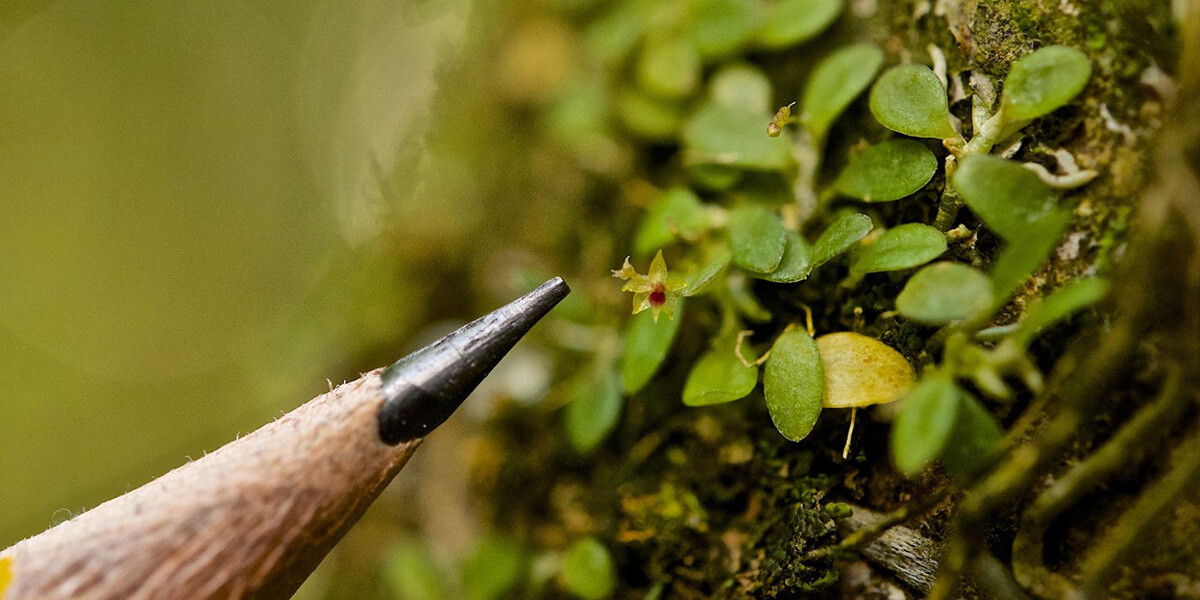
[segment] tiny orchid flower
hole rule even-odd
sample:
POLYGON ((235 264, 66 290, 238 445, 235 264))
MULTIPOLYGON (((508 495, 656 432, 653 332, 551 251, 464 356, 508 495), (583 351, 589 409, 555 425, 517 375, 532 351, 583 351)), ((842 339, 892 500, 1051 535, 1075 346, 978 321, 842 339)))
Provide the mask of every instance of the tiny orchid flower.
POLYGON ((669 319, 673 319, 673 311, 678 299, 678 291, 687 285, 684 279, 676 275, 669 275, 661 249, 652 261, 647 275, 638 274, 627 257, 621 269, 612 271, 615 277, 626 281, 621 291, 634 292, 633 305, 633 315, 648 308, 652 310, 655 322, 657 322, 660 313, 664 311, 669 319))

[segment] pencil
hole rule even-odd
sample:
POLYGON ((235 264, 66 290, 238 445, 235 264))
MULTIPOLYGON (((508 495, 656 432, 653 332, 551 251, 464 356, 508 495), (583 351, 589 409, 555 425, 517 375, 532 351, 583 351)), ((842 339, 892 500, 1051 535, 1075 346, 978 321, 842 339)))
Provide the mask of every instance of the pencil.
POLYGON ((561 278, 555 278, 515 301, 467 325, 385 369, 377 369, 312 400, 280 418, 198 460, 186 464, 145 485, 0 552, 0 560, 11 559, 12 581, 2 600, 209 600, 272 600, 288 598, 401 469, 426 435, 443 422, 524 334, 570 291, 561 278))

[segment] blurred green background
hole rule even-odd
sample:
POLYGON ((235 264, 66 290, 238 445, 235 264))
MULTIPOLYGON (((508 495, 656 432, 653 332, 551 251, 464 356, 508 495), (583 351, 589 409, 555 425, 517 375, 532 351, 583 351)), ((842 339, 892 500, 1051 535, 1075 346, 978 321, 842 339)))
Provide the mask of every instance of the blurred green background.
MULTIPOLYGON (((422 2, 97 0, 5 3, 0 10, 0 374, 0 547, 7 546, 231 440, 335 384, 394 359, 415 343, 428 323, 466 318, 501 301, 510 289, 479 295, 471 267, 508 246, 505 210, 473 189, 469 166, 430 159, 429 134, 442 74, 462 63, 467 29, 475 18, 467 1, 422 2), (499 228, 479 234, 483 218, 499 228)), ((456 144, 452 127, 443 144, 456 144)))

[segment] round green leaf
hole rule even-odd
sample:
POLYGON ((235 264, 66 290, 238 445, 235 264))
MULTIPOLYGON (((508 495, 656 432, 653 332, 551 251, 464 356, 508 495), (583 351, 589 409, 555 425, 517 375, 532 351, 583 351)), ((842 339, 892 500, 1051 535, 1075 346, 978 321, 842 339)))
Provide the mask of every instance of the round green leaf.
POLYGON ((1006 79, 1001 98, 1001 111, 1005 118, 1013 120, 1030 120, 1049 113, 1066 104, 1083 90, 1091 76, 1091 64, 1087 56, 1079 50, 1064 46, 1049 46, 1038 50, 1014 62, 1006 79))
POLYGON ((606 373, 597 379, 585 379, 576 385, 565 411, 565 425, 568 439, 576 450, 581 453, 589 452, 601 443, 614 429, 619 419, 623 403, 619 378, 615 373, 606 373))
MULTIPOLYGON (((384 577, 395 598, 402 600, 440 600, 447 597, 448 593, 443 582, 443 576, 438 570, 426 546, 410 541, 405 541, 396 544, 389 553, 384 566, 384 577)), ((2 597, 4 578, 0 573, 0 597, 2 597)))
POLYGON ((767 408, 774 424, 783 436, 792 441, 800 441, 810 433, 821 411, 824 392, 824 373, 821 358, 814 340, 802 328, 795 328, 784 333, 776 340, 764 369, 764 391, 767 408))
POLYGON ((922 378, 918 384, 903 400, 901 411, 892 428, 890 446, 892 458, 900 472, 908 476, 914 475, 941 455, 953 430, 959 408, 961 393, 949 375, 941 372, 934 372, 922 378))
POLYGON ((650 94, 667 98, 678 98, 690 95, 697 89, 700 80, 701 62, 698 54, 692 44, 683 39, 667 37, 650 40, 642 48, 636 67, 637 80, 641 88, 650 94))
POLYGON ((935 228, 920 223, 908 223, 888 230, 882 233, 856 255, 851 268, 858 273, 869 273, 894 271, 912 268, 925 264, 945 252, 947 245, 945 236, 935 228))
POLYGON ((728 225, 731 251, 734 264, 743 269, 759 273, 771 273, 780 264, 785 248, 785 231, 780 217, 773 211, 757 205, 744 205, 730 211, 728 225))
POLYGON ((773 139, 764 134, 764 126, 769 117, 760 114, 710 101, 687 121, 682 130, 685 162, 689 164, 716 164, 758 171, 780 171, 792 166, 792 156, 786 135, 773 139))
POLYGON ((760 69, 745 63, 738 63, 722 67, 714 74, 709 85, 709 96, 714 102, 742 111, 757 113, 767 113, 771 111, 772 93, 772 86, 770 81, 760 69))
POLYGON ((958 135, 951 124, 946 92, 937 76, 925 65, 910 64, 893 67, 882 74, 871 89, 869 100, 870 110, 879 122, 888 128, 903 134, 915 137, 945 139, 958 135))
POLYGON ((647 140, 664 142, 674 140, 683 123, 683 114, 680 106, 676 103, 655 98, 631 89, 624 89, 617 93, 615 101, 615 112, 621 123, 630 133, 647 140))
POLYGON ((513 541, 493 535, 487 535, 481 540, 479 545, 462 565, 461 572, 465 600, 497 600, 505 596, 520 580, 524 573, 525 555, 521 547, 513 541))
POLYGON ((975 155, 964 158, 953 176, 953 183, 965 202, 980 220, 1002 237, 1010 241, 1019 238, 1033 225, 1048 216, 1056 207, 1056 193, 1034 173, 1015 162, 994 156, 975 155))
POLYGON ((747 44, 761 25, 763 17, 760 5, 750 0, 687 0, 684 20, 685 34, 703 58, 710 59, 726 56, 734 53, 747 44))
POLYGON ((980 404, 978 400, 969 394, 960 390, 960 405, 950 437, 947 441, 940 457, 943 464, 951 474, 961 477, 967 477, 987 466, 994 454, 1002 435, 1002 430, 996 418, 980 404))
POLYGON ((836 20, 842 9, 842 0, 777 0, 769 5, 765 24, 758 34, 758 41, 761 46, 771 49, 779 49, 800 43, 814 37, 826 29, 836 20))
POLYGON ((839 255, 868 234, 873 229, 873 224, 869 216, 859 213, 849 213, 836 220, 822 233, 814 244, 812 250, 812 268, 816 268, 839 255))
POLYGON ((615 590, 617 582, 615 569, 612 558, 608 550, 600 541, 589 537, 575 542, 566 552, 563 563, 562 580, 564 587, 572 594, 585 600, 603 600, 611 595, 615 590))
POLYGON ((992 282, 982 273, 966 265, 943 261, 923 268, 910 279, 896 299, 896 308, 904 316, 915 321, 932 325, 942 325, 970 318, 990 308, 992 301, 992 282))
POLYGON ((683 404, 690 406, 700 406, 725 403, 743 398, 752 391, 757 383, 758 370, 755 366, 747 367, 740 361, 735 353, 736 344, 734 338, 719 339, 695 364, 688 377, 683 390, 683 404))
POLYGON ((683 303, 682 299, 676 308, 674 319, 664 318, 655 323, 650 310, 631 316, 624 336, 621 366, 621 374, 625 393, 632 394, 640 391, 656 372, 667 355, 672 340, 682 319, 683 303))
POLYGON ((937 159, 925 145, 911 139, 893 139, 868 148, 852 160, 842 172, 834 185, 840 193, 869 202, 880 202, 891 201, 906 197, 921 189, 930 181, 937 169, 937 159))
POLYGON ((688 239, 694 239, 703 233, 709 225, 708 213, 698 197, 688 187, 676 186, 664 192, 650 204, 648 211, 637 229, 634 241, 634 252, 638 255, 648 255, 674 242, 678 236, 688 239))
POLYGON ((801 235, 791 231, 785 231, 785 237, 786 243, 783 257, 775 270, 768 274, 757 275, 762 279, 778 283, 791 283, 805 280, 810 273, 812 268, 810 255, 811 251, 807 243, 801 235))
POLYGON ((883 53, 875 46, 868 44, 858 44, 841 48, 832 53, 815 67, 804 89, 800 110, 800 121, 814 138, 823 139, 835 120, 871 83, 883 62, 883 53))

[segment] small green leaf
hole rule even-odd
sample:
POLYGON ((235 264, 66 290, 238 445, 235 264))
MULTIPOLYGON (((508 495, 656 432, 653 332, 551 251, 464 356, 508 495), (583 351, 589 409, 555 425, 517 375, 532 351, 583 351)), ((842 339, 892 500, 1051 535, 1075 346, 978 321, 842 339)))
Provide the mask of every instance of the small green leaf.
POLYGON ((656 22, 656 13, 663 11, 663 5, 655 0, 625 0, 612 3, 608 11, 594 19, 583 33, 583 42, 590 55, 605 63, 621 63, 643 35, 656 22))
POLYGON ((724 248, 720 248, 712 253, 704 264, 703 264, 687 277, 687 285, 679 292, 683 296, 693 296, 703 291, 707 285, 723 270, 727 267, 731 260, 731 256, 728 250, 724 248))
POLYGON ((872 88, 869 99, 870 110, 879 122, 888 128, 903 134, 915 137, 943 139, 956 137, 957 133, 951 123, 946 92, 939 78, 925 65, 910 64, 893 67, 882 74, 872 88))
MULTIPOLYGON (((683 316, 677 313, 673 319, 662 319, 656 324, 650 311, 644 311, 630 318, 624 337, 621 372, 625 393, 634 394, 641 390, 656 372, 666 357, 672 341, 683 316)), ((683 304, 681 299, 676 310, 682 314, 683 304)))
POLYGON ((911 277, 896 299, 896 309, 904 316, 915 321, 932 325, 942 325, 971 318, 990 308, 993 300, 991 281, 982 273, 964 264, 943 261, 925 267, 911 277))
POLYGON ((816 268, 841 254, 868 234, 873 229, 873 224, 869 216, 859 213, 849 213, 836 220, 822 233, 814 244, 812 250, 812 267, 816 268))
POLYGON ((801 122, 815 139, 823 139, 835 120, 869 85, 883 63, 883 53, 875 46, 868 44, 859 44, 844 47, 833 52, 815 67, 804 89, 800 110, 801 122))
POLYGON ((735 352, 736 340, 732 337, 718 339, 709 351, 704 354, 693 367, 686 381, 683 392, 683 404, 690 406, 700 406, 725 403, 743 398, 753 390, 758 381, 758 370, 756 366, 747 367, 738 358, 735 352))
POLYGON ((1078 50, 1064 46, 1048 46, 1040 49, 1014 62, 1004 84, 1001 100, 1001 111, 1006 119, 1027 121, 1047 114, 1067 104, 1086 86, 1091 74, 1091 63, 1087 56, 1078 50))
POLYGON ((640 256, 648 255, 672 243, 679 237, 690 240, 696 239, 707 229, 710 223, 708 213, 698 197, 688 187, 676 186, 664 192, 650 204, 648 211, 639 226, 634 241, 634 253, 640 256))
POLYGON ((619 419, 623 403, 620 380, 616 373, 604 373, 601 377, 585 379, 575 386, 565 412, 565 426, 568 438, 574 448, 581 453, 588 453, 601 443, 615 428, 619 419))
POLYGON ((712 77, 709 87, 709 95, 713 102, 741 111, 765 114, 771 110, 772 94, 772 86, 770 81, 760 69, 745 63, 737 63, 720 68, 712 77))
POLYGON ((764 391, 767 408, 776 427, 784 437, 792 441, 799 441, 806 437, 814 426, 822 408, 824 392, 824 371, 820 355, 814 340, 801 328, 795 328, 784 333, 776 340, 764 369, 764 391))
POLYGON ((756 276, 765 280, 778 283, 791 283, 801 281, 807 278, 812 268, 809 246, 802 236, 792 231, 785 231, 785 238, 786 242, 784 254, 777 268, 770 273, 756 276))
POLYGON ((892 139, 867 149, 853 159, 842 172, 835 183, 835 187, 840 193, 868 202, 887 202, 906 197, 918 191, 930 181, 937 169, 937 159, 929 149, 919 142, 907 139, 892 139))
POLYGON ((705 163, 695 163, 685 166, 692 181, 698 189, 712 191, 726 191, 732 188, 742 180, 746 173, 734 167, 719 164, 705 163))
POLYGON ((861 407, 893 402, 904 396, 914 384, 915 376, 912 366, 902 354, 880 341, 865 335, 847 331, 823 335, 815 340, 823 364, 825 387, 823 406, 827 408, 844 408, 861 407))
POLYGON ((777 0, 769 5, 765 24, 758 36, 758 41, 761 46, 771 49, 780 49, 803 42, 816 36, 829 27, 842 11, 842 0, 777 0))
POLYGON ((564 587, 575 596, 587 600, 603 600, 611 596, 617 585, 616 573, 612 558, 607 548, 597 539, 589 537, 576 541, 566 552, 563 563, 562 580, 564 587))
POLYGON ((726 280, 729 298, 737 312, 750 321, 764 323, 771 320, 772 314, 760 304, 750 289, 749 280, 743 272, 736 271, 729 274, 726 280))
POLYGON ((657 99, 632 89, 623 89, 616 94, 615 105, 615 112, 624 128, 631 133, 646 140, 666 142, 674 140, 683 123, 683 115, 681 106, 673 102, 657 99))
MULTIPOLYGON (((384 567, 384 577, 395 598, 402 600, 440 600, 449 596, 443 582, 443 576, 436 567, 427 547, 412 541, 403 541, 394 545, 388 554, 384 567)), ((2 596, 5 581, 4 573, 0 571, 0 598, 2 596)))
POLYGON ((1012 241, 1025 233, 1029 227, 1048 216, 1056 207, 1056 195, 1053 189, 1044 183, 1036 174, 1017 163, 994 156, 975 155, 964 158, 952 177, 954 185, 972 211, 990 228, 1006 240, 1012 241))
POLYGON ((462 565, 461 572, 465 600, 497 600, 503 597, 518 584, 524 573, 526 559, 523 549, 514 541, 494 535, 486 535, 480 541, 478 546, 462 565))
POLYGON ((1020 323, 1012 338, 1020 347, 1027 347, 1041 330, 1069 317, 1079 311, 1098 302, 1107 295, 1109 288, 1108 282, 1102 278, 1090 277, 1073 281, 1054 291, 1048 296, 1035 300, 1028 310, 1026 316, 1020 323))
POLYGON ((1060 240, 1072 217, 1072 212, 1062 209, 1056 209, 1043 219, 1033 223, 1005 246, 996 259, 991 273, 997 306, 1002 305, 1047 259, 1060 240))
POLYGON ((947 247, 945 236, 935 228, 919 223, 909 223, 892 228, 882 233, 856 255, 851 266, 851 270, 858 273, 870 273, 903 270, 923 265, 944 253, 947 247))
POLYGON ((890 447, 893 461, 902 475, 913 476, 941 455, 953 431, 960 404, 961 392, 948 374, 940 372, 934 372, 925 376, 905 398, 901 407, 901 411, 892 428, 890 447))
POLYGON ((708 59, 719 58, 733 54, 749 43, 761 24, 764 16, 758 3, 747 0, 689 0, 681 3, 686 6, 683 24, 686 29, 685 34, 692 42, 703 58, 708 59))
POLYGON ((770 273, 780 264, 785 248, 785 232, 780 216, 773 211, 757 205, 744 205, 734 209, 729 213, 728 228, 733 263, 742 269, 759 273, 770 273))
POLYGON ((701 64, 700 57, 691 43, 679 38, 668 37, 651 39, 643 45, 636 67, 637 82, 643 90, 655 96, 674 99, 691 95, 697 88, 700 80, 701 64))
POLYGON ((715 164, 755 171, 780 171, 792 166, 792 156, 786 135, 776 138, 771 138, 764 134, 764 126, 769 118, 761 114, 716 103, 711 101, 690 118, 683 126, 682 135, 685 162, 689 165, 696 164, 715 164))
POLYGON ((980 404, 976 398, 960 389, 960 404, 956 417, 954 427, 940 457, 943 464, 950 473, 956 476, 965 477, 972 475, 988 465, 993 457, 1002 435, 1002 430, 996 418, 980 404))

